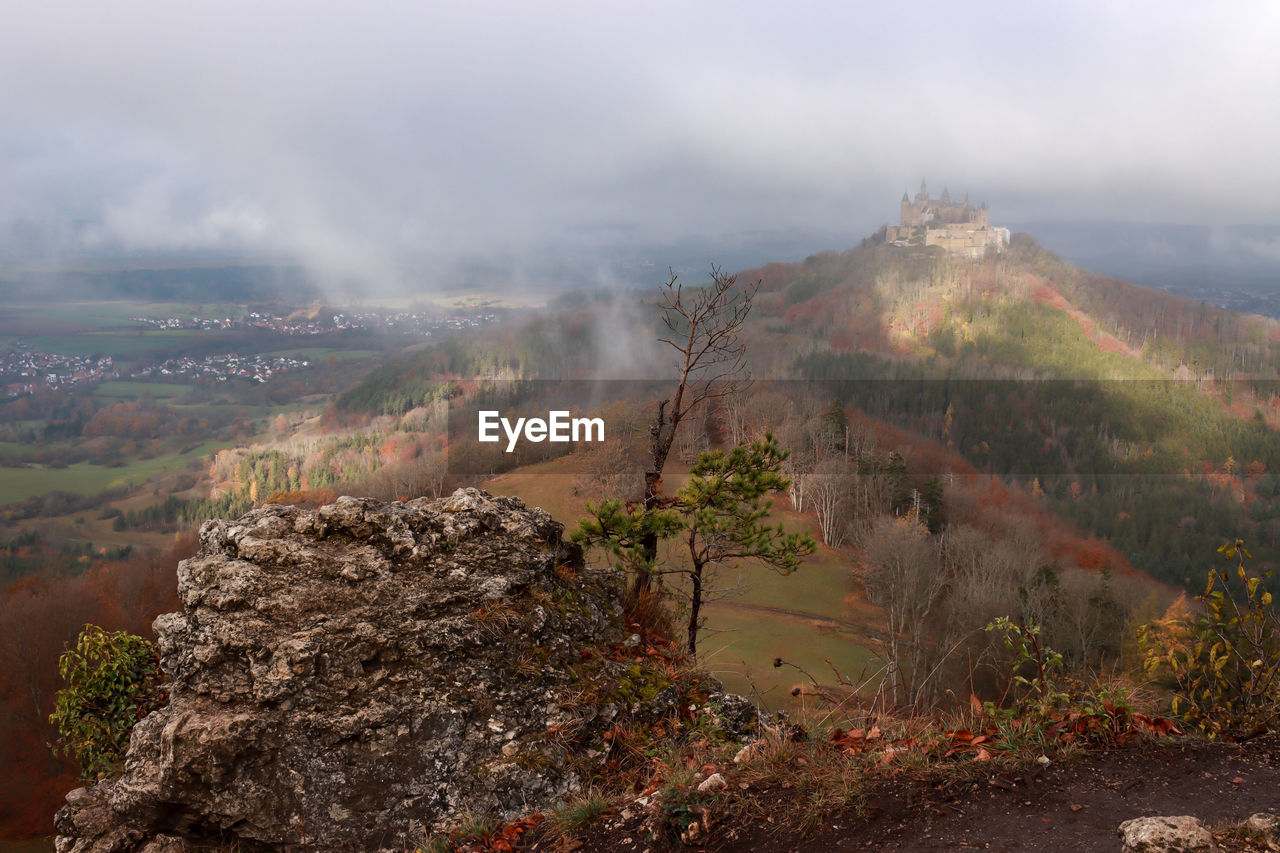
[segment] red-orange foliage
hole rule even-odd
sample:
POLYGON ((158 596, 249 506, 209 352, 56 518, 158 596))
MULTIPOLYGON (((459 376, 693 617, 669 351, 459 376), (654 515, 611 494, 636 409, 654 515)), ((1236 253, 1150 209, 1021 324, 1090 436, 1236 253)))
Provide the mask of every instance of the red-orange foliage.
POLYGON ((418 456, 420 451, 417 438, 407 433, 393 433, 384 440, 379 450, 380 455, 384 464, 410 461, 418 456))
POLYGON ((54 758, 48 747, 55 734, 47 719, 53 707, 53 695, 61 685, 57 675, 58 658, 88 622, 113 630, 124 630, 151 637, 151 623, 158 614, 179 609, 174 568, 178 560, 194 552, 194 533, 177 540, 169 553, 145 553, 119 561, 97 563, 78 577, 26 577, 0 592, 0 669, 5 676, 0 682, 0 765, 7 771, 0 775, 0 839, 17 839, 49 834, 52 817, 66 792, 77 785, 77 771, 69 761, 54 758))
POLYGON ((305 508, 314 509, 335 502, 337 498, 336 492, 331 489, 316 489, 312 490, 298 490, 286 492, 276 492, 269 496, 264 503, 270 504, 291 505, 305 508))
POLYGON ((82 429, 85 437, 104 436, 116 436, 135 439, 152 439, 170 435, 187 435, 202 429, 207 429, 207 425, 197 419, 182 416, 174 409, 165 405, 151 404, 141 401, 123 401, 104 408, 95 413, 82 429))
POLYGON ((767 293, 782 289, 792 278, 796 265, 777 262, 772 262, 759 269, 756 274, 748 277, 752 279, 758 278, 762 282, 760 292, 767 293))
POLYGON ((1074 563, 1085 570, 1100 570, 1105 567, 1117 575, 1138 574, 1124 555, 1106 541, 1083 535, 1076 527, 1060 517, 1049 514, 1032 494, 1011 488, 998 478, 981 474, 957 452, 929 439, 871 418, 856 410, 850 417, 852 429, 873 436, 878 447, 898 450, 907 460, 911 471, 926 473, 948 472, 955 475, 954 484, 957 490, 950 499, 955 501, 953 517, 998 536, 1012 522, 1022 519, 1034 525, 1052 558, 1074 563))

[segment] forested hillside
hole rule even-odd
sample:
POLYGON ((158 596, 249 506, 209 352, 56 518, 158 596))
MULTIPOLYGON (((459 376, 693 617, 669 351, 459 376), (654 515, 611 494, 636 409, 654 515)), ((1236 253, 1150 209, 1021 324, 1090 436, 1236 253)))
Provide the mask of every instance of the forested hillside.
MULTIPOLYGON (((957 259, 933 250, 874 245, 741 273, 740 280, 762 282, 746 337, 755 381, 784 381, 788 398, 813 397, 822 405, 832 401, 945 448, 977 472, 1003 477, 1049 511, 1116 545, 1138 569, 1179 586, 1199 584, 1194 555, 1206 553, 1227 536, 1255 543, 1263 566, 1280 560, 1280 323, 1230 312, 1076 269, 1020 234, 1008 252, 982 260, 957 259)), ((623 306, 597 302, 544 315, 515 334, 486 335, 434 345, 377 371, 338 401, 341 412, 394 415, 456 393, 458 380, 603 378, 604 354, 626 330, 629 366, 611 375, 661 376, 656 314, 644 301, 623 306)), ((946 463, 926 475, 951 474, 946 463)))
MULTIPOLYGON (((738 567, 707 584, 706 629, 719 638, 706 657, 742 690, 759 688, 783 706, 813 687, 827 698, 865 689, 883 692, 895 706, 937 707, 969 693, 991 699, 1005 656, 998 636, 983 628, 1004 617, 1031 626, 1073 667, 1131 666, 1136 627, 1162 615, 1173 597, 1141 573, 1180 588, 1203 588, 1205 560, 1225 538, 1249 541, 1261 570, 1280 562, 1279 324, 1236 315, 1080 271, 1021 237, 1007 254, 962 261, 933 251, 873 245, 738 274, 743 287, 760 282, 741 337, 753 383, 691 412, 673 444, 666 494, 674 494, 704 452, 750 443, 772 432, 788 456, 778 470, 786 482, 770 520, 813 534, 818 550, 790 579, 738 567), (820 685, 810 674, 834 659, 845 669, 820 685), (863 665, 876 684, 843 680, 863 665), (806 676, 772 666, 785 658, 806 676)), ((604 497, 636 501, 642 494, 656 401, 670 394, 676 369, 657 301, 620 297, 566 304, 522 322, 414 346, 308 410, 283 410, 251 432, 240 415, 224 424, 195 421, 175 403, 145 399, 61 412, 44 426, 85 436, 82 453, 110 450, 162 432, 183 443, 216 426, 230 439, 161 489, 107 506, 96 520, 125 537, 188 533, 207 517, 232 517, 265 502, 317 505, 348 493, 400 500, 475 485, 518 492, 570 525, 604 497), (562 408, 601 417, 610 425, 608 445, 528 443, 513 452, 474 441, 477 409, 527 417, 562 408)), ((51 607, 53 584, 88 590, 101 609, 117 599, 93 586, 106 577, 149 579, 137 598, 147 616, 166 606, 172 587, 154 580, 157 553, 88 552, 26 536, 0 550, 11 586, 6 594, 18 613, 51 607)), ((43 682, 6 705, 15 733, 6 748, 29 762, 50 688, 43 682)), ((689 612, 681 558, 667 554, 665 599, 677 614, 689 612)), ((71 628, 60 623, 29 663, 17 669, 45 673, 52 649, 71 628)), ((130 625, 129 620, 79 607, 69 618, 130 625)), ((41 509, 31 500, 6 509, 20 521, 41 509)), ((25 641, 16 634, 5 653, 18 663, 25 641)), ((695 299, 704 280, 682 282, 695 299)), ((51 763, 43 775, 52 781, 64 765, 51 763)), ((32 796, 53 797, 54 781, 32 796)), ((100 506, 81 498, 77 513, 100 506)))
POLYGON ((1075 269, 1022 236, 1008 253, 981 261, 964 261, 925 252, 878 245, 743 274, 763 279, 756 358, 770 368, 819 384, 843 403, 953 448, 978 471, 1007 477, 1049 508, 1118 546, 1137 567, 1177 585, 1201 583, 1195 559, 1229 536, 1259 544, 1263 563, 1275 565, 1280 527, 1277 369, 1280 365, 1280 324, 1263 318, 1233 314, 1075 269))

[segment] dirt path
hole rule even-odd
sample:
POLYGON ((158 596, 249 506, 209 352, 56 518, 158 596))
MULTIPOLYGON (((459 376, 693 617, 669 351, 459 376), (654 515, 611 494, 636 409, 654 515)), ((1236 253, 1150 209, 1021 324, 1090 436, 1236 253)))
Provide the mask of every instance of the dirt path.
MULTIPOLYGON (((781 829, 794 807, 784 792, 778 792, 774 822, 735 823, 729 820, 714 828, 710 843, 697 849, 725 853, 780 853, 784 851, 947 851, 980 850, 1118 852, 1117 826, 1129 818, 1152 815, 1195 815, 1211 826, 1243 819, 1258 811, 1280 811, 1280 737, 1273 736, 1240 746, 1183 740, 1157 745, 1150 743, 1078 757, 1019 775, 1002 773, 975 784, 949 788, 893 780, 869 800, 866 816, 836 816, 807 832, 781 829)), ((626 820, 616 817, 595 826, 578 852, 668 850, 652 842, 638 814, 626 820)), ((1263 848, 1224 846, 1224 851, 1263 848)))
POLYGON ((1240 820, 1257 811, 1280 810, 1280 767, 1275 740, 1239 747, 1188 741, 1165 747, 1140 746, 1053 765, 1041 772, 1021 777, 992 777, 985 787, 952 796, 923 797, 915 808, 905 808, 901 802, 874 802, 879 811, 862 839, 843 838, 829 849, 870 849, 890 851, 969 850, 1035 850, 1118 851, 1117 826, 1127 818, 1152 815, 1195 815, 1211 826, 1229 820, 1240 820))

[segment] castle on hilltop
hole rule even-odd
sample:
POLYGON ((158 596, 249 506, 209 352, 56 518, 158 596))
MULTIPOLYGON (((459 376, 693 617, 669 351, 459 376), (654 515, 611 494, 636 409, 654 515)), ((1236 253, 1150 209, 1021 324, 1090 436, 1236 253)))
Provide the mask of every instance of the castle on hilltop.
POLYGON ((991 227, 989 220, 989 212, 985 203, 977 207, 969 203, 967 196, 960 202, 953 202, 946 188, 938 200, 929 197, 925 181, 922 179, 919 191, 913 200, 904 192, 901 202, 901 214, 900 225, 885 225, 885 241, 894 245, 907 246, 912 245, 939 246, 949 253, 973 258, 982 257, 989 249, 1000 253, 1009 243, 1009 229, 1002 227, 991 227))

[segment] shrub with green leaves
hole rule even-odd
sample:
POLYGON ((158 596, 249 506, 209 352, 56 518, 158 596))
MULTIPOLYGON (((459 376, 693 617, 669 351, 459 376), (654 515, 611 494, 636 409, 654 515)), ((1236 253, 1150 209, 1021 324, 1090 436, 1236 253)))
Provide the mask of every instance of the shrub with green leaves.
POLYGON ((586 546, 602 546, 612 554, 619 568, 646 575, 682 574, 688 583, 688 652, 696 657, 702 605, 708 600, 708 585, 715 567, 752 559, 785 576, 797 570, 803 558, 814 553, 817 546, 810 536, 765 523, 772 509, 771 495, 787 490, 791 482, 779 472, 789 453, 780 447, 771 432, 766 432, 764 439, 741 443, 728 451, 702 452, 690 470, 688 482, 673 499, 652 507, 609 500, 587 505, 588 516, 582 519, 571 540, 586 546), (687 565, 657 566, 648 543, 678 536, 686 547, 687 565))
POLYGON ((1056 678, 1064 666, 1063 655, 1042 643, 1040 626, 1034 623, 1020 624, 1007 617, 999 617, 986 625, 984 630, 1000 638, 1008 654, 999 701, 984 703, 984 713, 996 719, 1012 719, 1028 715, 1038 718, 1048 717, 1061 705, 1067 703, 1071 697, 1059 688, 1056 678), (1020 697, 1017 703, 1009 708, 1003 706, 1015 688, 1020 697))
POLYGON ((59 661, 59 673, 66 685, 55 696, 55 711, 49 718, 60 734, 55 751, 73 758, 79 763, 84 780, 95 781, 112 776, 120 771, 131 731, 136 722, 164 703, 163 675, 156 646, 145 638, 122 631, 108 632, 97 625, 86 625, 73 648, 64 652, 59 661))
POLYGON ((1199 727, 1210 737, 1240 738, 1280 724, 1280 622, 1272 605, 1272 595, 1263 584, 1272 573, 1250 574, 1244 561, 1252 556, 1239 539, 1218 548, 1225 559, 1236 562, 1234 570, 1211 570, 1203 593, 1196 597, 1199 611, 1187 616, 1172 616, 1140 627, 1139 638, 1148 675, 1169 680, 1174 690, 1173 711, 1199 727))

